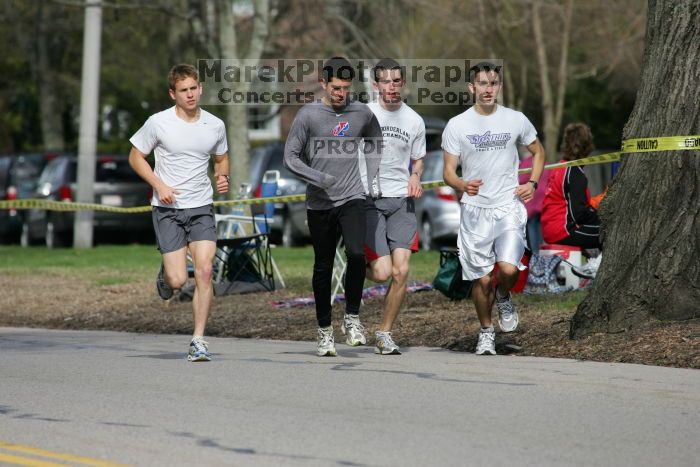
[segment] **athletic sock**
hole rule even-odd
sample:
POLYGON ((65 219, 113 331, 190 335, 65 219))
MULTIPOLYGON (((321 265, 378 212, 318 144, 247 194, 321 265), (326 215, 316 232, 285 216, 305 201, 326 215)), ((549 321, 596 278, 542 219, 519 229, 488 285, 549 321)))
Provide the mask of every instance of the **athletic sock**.
POLYGON ((495 332, 494 328, 495 327, 491 326, 487 328, 481 327, 481 332, 487 333, 491 333, 495 332))

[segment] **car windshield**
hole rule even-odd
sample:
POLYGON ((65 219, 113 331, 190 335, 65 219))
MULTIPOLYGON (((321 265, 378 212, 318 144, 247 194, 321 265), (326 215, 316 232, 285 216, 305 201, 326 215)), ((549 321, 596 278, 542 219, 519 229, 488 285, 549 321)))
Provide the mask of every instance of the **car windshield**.
POLYGON ((427 181, 433 181, 442 179, 443 164, 443 156, 441 152, 437 151, 433 151, 427 153, 425 157, 425 166, 423 179, 427 181))
POLYGON ((48 160, 41 155, 33 155, 31 156, 20 156, 13 165, 10 183, 16 185, 20 199, 26 197, 35 190, 40 175, 48 160))
POLYGON ((99 157, 97 163, 95 180, 98 182, 142 182, 142 180, 131 167, 126 159, 116 159, 108 157, 99 157))
POLYGON ((8 171, 10 164, 10 157, 0 157, 0 189, 4 189, 8 183, 8 171))
POLYGON ((267 170, 276 170, 280 172, 280 178, 296 178, 296 176, 288 169, 284 166, 283 161, 283 156, 284 152, 283 147, 278 150, 275 150, 273 153, 267 170))
MULTIPOLYGON (((95 182, 102 183, 127 183, 142 182, 142 180, 134 171, 130 166, 127 159, 110 157, 111 156, 99 156, 97 159, 95 177, 95 182)), ((71 180, 76 181, 77 165, 77 161, 71 161, 70 170, 71 180)))
POLYGON ((434 129, 426 129, 426 150, 431 151, 441 149, 442 137, 442 131, 434 129))

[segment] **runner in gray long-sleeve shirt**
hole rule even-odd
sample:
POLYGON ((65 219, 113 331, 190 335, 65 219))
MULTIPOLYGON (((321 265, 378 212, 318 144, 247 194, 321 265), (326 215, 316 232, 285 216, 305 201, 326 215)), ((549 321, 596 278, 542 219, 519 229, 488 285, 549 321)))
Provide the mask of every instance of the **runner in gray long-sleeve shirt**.
POLYGON ((362 144, 367 162, 367 171, 373 178, 378 170, 383 142, 381 129, 375 116, 364 104, 347 101, 354 76, 352 65, 345 58, 335 57, 324 63, 321 84, 325 94, 321 102, 303 106, 296 116, 286 143, 284 157, 285 166, 309 183, 307 189, 307 216, 315 257, 312 283, 314 292, 318 325, 318 356, 336 356, 331 318, 331 283, 336 244, 341 233, 344 240, 347 263, 345 283, 346 310, 341 329, 347 336, 346 342, 353 346, 366 344, 364 329, 359 320, 359 311, 365 274, 365 259, 363 247, 366 227, 364 190, 360 176, 358 150, 362 144))
MULTIPOLYGON (((307 209, 324 210, 339 206, 353 199, 365 199, 365 194, 359 170, 358 151, 363 138, 377 138, 367 142, 368 149, 372 149, 377 144, 381 144, 382 132, 376 118, 367 105, 354 101, 337 110, 322 102, 308 104, 301 108, 295 118, 285 145, 284 162, 287 167, 309 184, 307 188, 307 209)), ((367 157, 367 171, 376 175, 379 167, 379 157, 367 157)))

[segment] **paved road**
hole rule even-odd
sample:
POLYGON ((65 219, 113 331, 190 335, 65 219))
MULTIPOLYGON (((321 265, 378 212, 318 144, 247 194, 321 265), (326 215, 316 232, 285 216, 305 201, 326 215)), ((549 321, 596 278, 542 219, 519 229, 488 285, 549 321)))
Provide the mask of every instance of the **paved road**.
POLYGON ((338 346, 339 358, 316 358, 311 343, 233 339, 208 339, 217 359, 209 363, 190 364, 183 359, 187 338, 183 336, 0 328, 0 464, 30 459, 79 465, 111 465, 94 460, 133 465, 474 465, 697 465, 700 454, 700 371, 512 356, 484 357, 432 348, 406 348, 403 356, 374 356, 372 349, 338 346))

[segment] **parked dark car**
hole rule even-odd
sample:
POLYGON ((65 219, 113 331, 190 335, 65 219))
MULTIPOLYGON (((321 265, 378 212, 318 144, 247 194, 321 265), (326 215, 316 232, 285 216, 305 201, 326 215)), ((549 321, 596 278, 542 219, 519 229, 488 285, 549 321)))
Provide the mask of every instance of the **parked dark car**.
POLYGON ((442 134, 447 123, 442 118, 431 116, 423 116, 423 118, 426 130, 426 151, 428 152, 441 149, 442 134))
MULTIPOLYGON (((442 245, 455 245, 460 221, 460 213, 459 204, 456 193, 452 188, 445 186, 439 187, 425 190, 423 196, 416 200, 416 213, 419 227, 421 248, 425 250, 434 249, 442 245)), ((426 153, 423 181, 443 181, 443 153, 440 149, 426 153)))
MULTIPOLYGON (((147 206, 153 190, 129 167, 127 155, 101 155, 97 157, 94 189, 95 203, 121 207, 147 206)), ((22 244, 27 245, 43 240, 49 248, 71 245, 73 236, 74 213, 42 210, 29 210, 22 228, 22 244)), ((42 172, 37 184, 35 198, 57 201, 74 201, 76 189, 77 157, 73 156, 60 156, 49 162, 42 172)), ((100 211, 95 211, 93 223, 96 237, 100 235, 118 233, 121 239, 134 240, 152 238, 152 222, 150 212, 128 214, 100 211)))
MULTIPOLYGON (((18 200, 34 197, 38 180, 41 172, 48 161, 57 156, 53 153, 29 153, 25 154, 8 155, 0 157, 0 200, 18 200)), ((26 214, 26 210, 0 210, 0 242, 19 242, 21 235, 22 226, 26 214)))
MULTIPOLYGON (((280 175, 278 182, 277 196, 305 194, 307 185, 283 165, 284 142, 277 141, 258 148, 253 153, 251 157, 250 188, 255 197, 261 197, 261 182, 265 171, 276 170, 280 175)), ((285 246, 296 246, 308 241, 309 233, 306 223, 306 210, 304 202, 295 202, 291 203, 275 203, 274 219, 271 225, 271 242, 285 246)))

